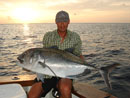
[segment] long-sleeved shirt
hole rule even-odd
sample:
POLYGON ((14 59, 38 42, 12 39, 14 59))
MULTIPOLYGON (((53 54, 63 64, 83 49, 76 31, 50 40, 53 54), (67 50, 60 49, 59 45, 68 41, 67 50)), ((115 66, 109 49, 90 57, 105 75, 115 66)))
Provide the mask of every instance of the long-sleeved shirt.
POLYGON ((53 30, 55 31, 48 32, 44 35, 43 42, 43 47, 50 48, 56 48, 61 50, 65 50, 74 54, 75 55, 80 56, 81 54, 81 47, 82 43, 79 35, 76 33, 69 30, 67 30, 67 33, 63 42, 61 43, 62 38, 60 37, 57 31, 58 30, 53 30))

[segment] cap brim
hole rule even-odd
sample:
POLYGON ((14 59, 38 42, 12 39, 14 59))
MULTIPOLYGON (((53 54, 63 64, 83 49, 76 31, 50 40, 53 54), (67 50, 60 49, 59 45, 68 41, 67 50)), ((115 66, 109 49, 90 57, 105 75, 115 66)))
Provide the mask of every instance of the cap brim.
POLYGON ((70 20, 68 19, 56 19, 56 22, 68 22, 70 20))

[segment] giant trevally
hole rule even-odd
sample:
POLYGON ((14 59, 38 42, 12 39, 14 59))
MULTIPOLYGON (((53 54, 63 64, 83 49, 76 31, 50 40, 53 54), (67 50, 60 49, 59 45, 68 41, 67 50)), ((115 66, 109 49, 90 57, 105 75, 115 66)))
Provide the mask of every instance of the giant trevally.
POLYGON ((120 64, 116 63, 109 66, 105 67, 98 68, 88 64, 87 62, 82 60, 80 57, 76 56, 73 54, 62 50, 46 48, 31 48, 22 53, 18 58, 19 62, 17 64, 22 67, 26 69, 30 70, 37 73, 53 76, 65 78, 75 79, 80 78, 77 76, 82 76, 82 73, 87 70, 98 70, 101 74, 102 75, 107 86, 108 87, 111 89, 111 86, 109 80, 109 72, 114 68, 120 64))

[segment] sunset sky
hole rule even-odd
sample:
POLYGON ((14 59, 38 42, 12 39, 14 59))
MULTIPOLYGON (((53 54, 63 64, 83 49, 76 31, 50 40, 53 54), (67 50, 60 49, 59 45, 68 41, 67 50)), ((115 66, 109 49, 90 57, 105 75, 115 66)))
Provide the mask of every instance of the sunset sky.
POLYGON ((130 23, 130 0, 0 0, 0 23, 54 23, 55 21, 55 16, 58 11, 63 10, 67 11, 69 13, 71 21, 71 23, 130 23))

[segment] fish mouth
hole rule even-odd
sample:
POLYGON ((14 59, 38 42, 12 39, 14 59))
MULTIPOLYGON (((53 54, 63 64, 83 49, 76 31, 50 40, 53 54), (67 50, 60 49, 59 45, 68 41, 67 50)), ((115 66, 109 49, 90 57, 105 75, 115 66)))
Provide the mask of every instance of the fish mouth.
POLYGON ((23 60, 18 57, 17 59, 18 59, 20 63, 23 63, 25 61, 23 60))

